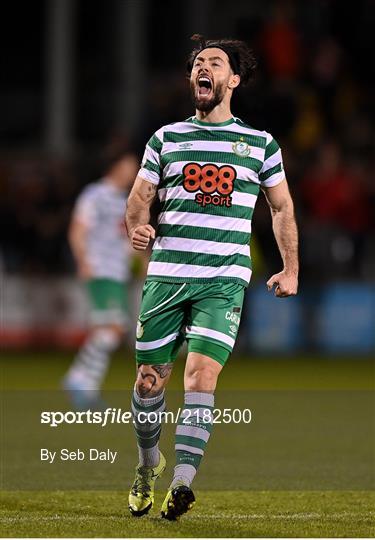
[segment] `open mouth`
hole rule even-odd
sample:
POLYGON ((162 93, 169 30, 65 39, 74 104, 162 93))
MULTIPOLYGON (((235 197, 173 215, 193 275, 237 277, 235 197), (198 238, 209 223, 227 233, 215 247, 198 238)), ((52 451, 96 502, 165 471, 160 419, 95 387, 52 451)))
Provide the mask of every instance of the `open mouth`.
POLYGON ((200 97, 203 96, 209 96, 212 90, 212 83, 211 79, 207 76, 199 76, 198 79, 198 94, 200 97))

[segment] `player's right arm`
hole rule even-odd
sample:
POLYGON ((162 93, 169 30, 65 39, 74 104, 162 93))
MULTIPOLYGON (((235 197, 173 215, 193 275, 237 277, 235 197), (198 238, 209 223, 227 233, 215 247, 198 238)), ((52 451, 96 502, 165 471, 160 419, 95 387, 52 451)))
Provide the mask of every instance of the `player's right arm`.
POLYGON ((137 176, 127 202, 127 208, 125 218, 125 222, 129 238, 134 249, 139 250, 146 250, 151 239, 155 239, 155 229, 149 224, 150 218, 150 207, 155 198, 157 190, 157 186, 139 176, 137 176))
POLYGON ((163 128, 156 131, 147 143, 143 157, 140 171, 135 181, 131 192, 128 199, 125 221, 126 228, 133 248, 137 250, 146 250, 149 244, 150 240, 155 238, 155 229, 149 224, 150 218, 150 207, 155 198, 162 173, 161 158, 161 153, 163 145, 163 128))

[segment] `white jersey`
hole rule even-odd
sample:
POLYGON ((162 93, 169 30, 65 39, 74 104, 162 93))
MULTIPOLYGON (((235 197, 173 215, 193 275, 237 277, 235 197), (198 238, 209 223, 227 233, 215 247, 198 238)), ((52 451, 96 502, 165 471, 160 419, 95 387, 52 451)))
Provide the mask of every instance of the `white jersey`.
POLYGON ((122 281, 129 279, 130 247, 127 240, 123 223, 126 205, 126 194, 103 180, 88 185, 79 196, 74 209, 74 218, 85 224, 88 228, 86 250, 88 262, 93 271, 93 278, 107 278, 122 281))

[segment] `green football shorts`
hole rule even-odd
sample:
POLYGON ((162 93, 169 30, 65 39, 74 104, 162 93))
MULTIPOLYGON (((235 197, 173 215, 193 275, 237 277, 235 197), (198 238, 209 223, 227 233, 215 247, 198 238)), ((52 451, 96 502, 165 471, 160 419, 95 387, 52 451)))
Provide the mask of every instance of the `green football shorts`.
POLYGON ((115 324, 124 325, 128 320, 128 294, 127 285, 122 282, 105 278, 95 278, 86 282, 86 285, 90 303, 90 324, 97 325, 115 324))
POLYGON ((143 291, 142 301, 139 319, 137 324, 136 359, 138 364, 155 364, 166 363, 174 361, 184 340, 188 341, 188 351, 204 354, 224 365, 233 349, 239 326, 245 290, 243 286, 234 282, 228 283, 216 282, 200 284, 194 283, 169 283, 153 281, 146 281, 143 291))

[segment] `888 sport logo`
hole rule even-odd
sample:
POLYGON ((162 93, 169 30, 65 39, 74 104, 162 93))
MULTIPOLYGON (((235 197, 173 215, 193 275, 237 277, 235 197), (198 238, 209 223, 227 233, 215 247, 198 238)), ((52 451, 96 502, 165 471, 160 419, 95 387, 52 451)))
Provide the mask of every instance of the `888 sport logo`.
POLYGON ((231 195, 234 189, 234 182, 236 178, 236 172, 233 167, 226 165, 219 167, 213 164, 200 165, 196 163, 189 163, 184 166, 183 171, 184 178, 183 183, 184 189, 189 192, 198 192, 195 197, 195 202, 203 207, 211 204, 215 206, 224 206, 229 207, 233 204, 231 195))

